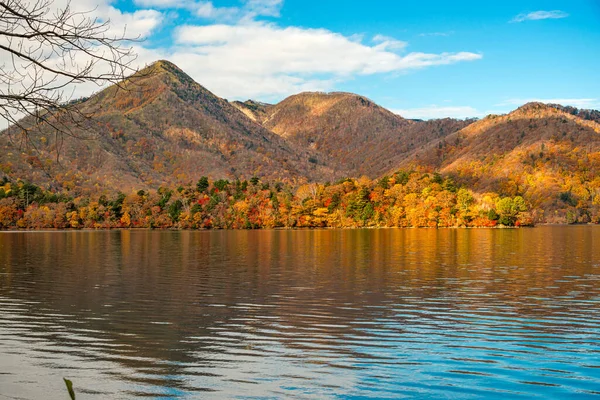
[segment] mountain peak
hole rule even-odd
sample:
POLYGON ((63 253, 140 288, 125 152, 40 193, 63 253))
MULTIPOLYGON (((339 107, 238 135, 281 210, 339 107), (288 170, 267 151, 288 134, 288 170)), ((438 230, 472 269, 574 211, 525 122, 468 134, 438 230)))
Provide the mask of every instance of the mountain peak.
POLYGON ((142 69, 132 76, 134 78, 141 79, 158 75, 166 76, 169 81, 174 81, 187 84, 197 83, 194 80, 175 64, 166 60, 158 60, 142 69))
POLYGON ((288 99, 293 99, 305 101, 332 101, 334 100, 339 101, 347 99, 356 99, 361 100, 365 104, 375 104, 374 102, 364 96, 357 94, 349 92, 336 91, 332 92, 320 92, 316 91, 312 92, 302 92, 295 95, 288 97, 288 99))
POLYGON ((148 71, 156 71, 154 72, 162 71, 184 73, 178 66, 171 62, 167 60, 157 60, 148 65, 139 71, 141 72, 148 71))
POLYGON ((529 102, 517 108, 514 112, 524 112, 541 111, 545 111, 553 109, 556 110, 557 108, 550 104, 548 104, 541 102, 533 101, 535 102, 529 102))

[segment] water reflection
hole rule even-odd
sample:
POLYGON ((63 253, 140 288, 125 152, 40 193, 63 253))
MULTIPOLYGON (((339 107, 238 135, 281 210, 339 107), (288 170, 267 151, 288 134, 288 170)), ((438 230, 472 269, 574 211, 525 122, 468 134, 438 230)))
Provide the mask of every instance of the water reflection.
POLYGON ((0 233, 0 398, 64 398, 61 376, 71 377, 83 398, 186 397, 211 396, 229 398, 239 396, 320 398, 330 396, 417 397, 542 397, 591 396, 600 386, 599 322, 600 229, 593 227, 544 227, 520 230, 348 230, 175 232, 149 231, 0 233))

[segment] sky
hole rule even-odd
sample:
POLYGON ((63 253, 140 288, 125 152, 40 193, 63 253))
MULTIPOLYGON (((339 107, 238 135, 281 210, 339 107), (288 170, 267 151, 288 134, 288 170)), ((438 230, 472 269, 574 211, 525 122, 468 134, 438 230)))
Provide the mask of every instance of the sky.
POLYGON ((101 19, 109 19, 116 32, 126 24, 128 36, 145 38, 134 45, 141 66, 162 58, 172 61, 198 82, 219 96, 232 100, 252 99, 267 102, 277 102, 290 95, 304 91, 344 91, 358 93, 407 118, 481 117, 487 114, 507 112, 529 101, 555 102, 582 108, 600 108, 600 0, 544 1, 509 0, 500 2, 473 1, 329 0, 130 0, 80 0, 81 4, 92 7, 101 19))

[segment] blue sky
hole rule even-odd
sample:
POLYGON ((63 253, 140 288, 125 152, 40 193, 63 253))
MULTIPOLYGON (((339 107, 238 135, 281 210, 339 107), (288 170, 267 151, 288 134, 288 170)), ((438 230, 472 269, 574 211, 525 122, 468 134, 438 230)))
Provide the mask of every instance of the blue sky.
POLYGON ((107 4, 117 15, 117 22, 127 23, 129 32, 145 36, 146 40, 137 47, 142 64, 161 58, 169 59, 217 95, 230 99, 252 99, 275 102, 303 90, 344 91, 359 93, 404 116, 413 118, 456 117, 479 117, 489 113, 507 112, 530 100, 554 101, 586 108, 600 108, 600 0, 550 1, 512 1, 494 2, 472 1, 376 1, 367 2, 352 0, 217 0, 213 2, 193 0, 122 0, 107 4))

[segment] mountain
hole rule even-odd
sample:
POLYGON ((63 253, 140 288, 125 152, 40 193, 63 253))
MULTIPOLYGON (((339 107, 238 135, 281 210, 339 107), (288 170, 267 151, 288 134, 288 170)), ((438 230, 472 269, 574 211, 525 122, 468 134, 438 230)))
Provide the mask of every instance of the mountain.
MULTIPOLYGON (((4 154, 0 159, 1 169, 10 176, 66 187, 98 187, 141 188, 197 181, 204 174, 216 178, 249 178, 257 176, 280 180, 314 180, 330 176, 331 171, 321 164, 317 165, 315 153, 286 140, 266 129, 225 100, 216 96, 194 81, 171 62, 158 61, 119 85, 110 87, 76 105, 81 112, 94 112, 94 119, 70 126, 70 135, 55 135, 46 124, 40 134, 31 135, 29 143, 22 142, 17 129, 9 129, 0 139, 4 154)), ((24 124, 36 124, 31 118, 23 120, 24 124)))
POLYGON ((416 151, 395 167, 409 169, 414 168, 450 174, 459 182, 478 192, 496 192, 510 196, 521 195, 535 208, 539 210, 538 220, 548 222, 587 222, 592 209, 600 207, 600 124, 597 118, 599 112, 591 110, 578 110, 573 108, 539 103, 529 103, 508 114, 499 116, 491 115, 441 139, 432 142, 424 149, 416 151))
POLYGON ((40 127, 40 132, 26 137, 15 126, 0 133, 0 178, 23 179, 57 190, 122 190, 170 187, 197 182, 202 175, 215 179, 248 179, 254 176, 293 183, 334 181, 344 177, 367 177, 377 179, 401 169, 444 173, 480 197, 491 191, 501 196, 522 196, 536 212, 535 220, 549 222, 585 222, 600 214, 600 112, 550 104, 529 103, 505 115, 490 115, 478 121, 446 119, 423 121, 405 119, 359 95, 348 93, 301 93, 287 98, 275 105, 250 100, 229 102, 213 94, 168 61, 158 61, 117 86, 113 86, 74 104, 81 113, 94 113, 94 118, 73 121, 61 115, 51 120, 25 118, 20 124, 40 127), (57 122, 69 128, 68 134, 56 134, 51 128, 57 122))
POLYGON ((365 175, 372 178, 380 176, 382 172, 399 162, 409 153, 432 140, 443 137, 468 125, 471 121, 463 121, 448 119, 429 121, 415 121, 405 119, 376 104, 365 97, 350 93, 335 92, 331 93, 307 92, 289 97, 275 105, 265 105, 250 101, 236 104, 240 109, 244 109, 266 128, 286 139, 296 143, 304 148, 309 148, 321 153, 321 158, 331 165, 335 165, 337 173, 349 176, 358 176, 365 175))
POLYGON ((243 112, 249 118, 256 122, 261 123, 267 118, 268 112, 273 106, 273 105, 266 103, 250 100, 244 101, 246 102, 234 101, 230 103, 239 110, 243 112))

